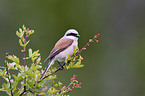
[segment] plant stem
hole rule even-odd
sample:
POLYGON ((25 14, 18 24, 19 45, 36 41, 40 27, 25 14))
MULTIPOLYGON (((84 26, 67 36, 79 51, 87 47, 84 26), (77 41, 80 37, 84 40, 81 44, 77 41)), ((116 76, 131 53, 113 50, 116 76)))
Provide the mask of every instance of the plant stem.
POLYGON ((46 78, 51 75, 55 73, 60 70, 62 70, 61 66, 60 68, 56 69, 53 73, 49 73, 51 74, 45 76, 45 77, 38 81, 36 82, 39 83, 46 78))
POLYGON ((7 77, 9 81, 11 92, 11 96, 14 96, 12 91, 12 87, 10 79, 10 75, 8 67, 7 63, 8 65, 8 56, 7 58, 8 54, 7 52, 6 54, 6 62, 5 60, 6 64, 7 76, 7 77))
MULTIPOLYGON (((24 48, 24 67, 26 67, 26 45, 24 48)), ((27 35, 26 35, 24 39, 24 45, 26 43, 27 35)), ((24 84, 26 84, 26 76, 24 79, 24 84)), ((24 86, 24 92, 26 92, 26 86, 24 86)))
MULTIPOLYGON (((64 90, 66 90, 74 83, 71 82, 64 90)), ((57 93, 60 93, 62 90, 61 90, 57 93)))
POLYGON ((82 51, 86 49, 87 46, 89 46, 89 44, 95 40, 97 39, 95 38, 99 37, 99 35, 100 34, 95 35, 93 39, 90 39, 88 43, 78 52, 75 56, 79 55, 82 51))
MULTIPOLYGON (((61 96, 66 96, 66 93, 67 95, 70 91, 69 89, 65 94, 64 92, 64 95, 61 96)), ((73 87, 71 90, 75 89, 77 87, 73 87)))
POLYGON ((22 96, 24 93, 28 91, 32 93, 33 94, 35 93, 30 90, 25 90, 27 91, 23 91, 19 96, 22 96))

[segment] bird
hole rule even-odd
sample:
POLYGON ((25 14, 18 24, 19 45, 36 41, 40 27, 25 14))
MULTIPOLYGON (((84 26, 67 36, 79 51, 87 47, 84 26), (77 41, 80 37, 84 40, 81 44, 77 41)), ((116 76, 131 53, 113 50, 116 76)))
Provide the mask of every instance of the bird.
POLYGON ((80 36, 78 32, 74 29, 69 29, 64 35, 61 39, 59 39, 52 50, 49 55, 44 62, 46 62, 49 58, 49 60, 48 64, 43 73, 44 74, 42 74, 40 79, 42 79, 47 71, 50 67, 54 61, 58 61, 59 65, 62 67, 63 67, 59 62, 63 62, 63 60, 65 64, 65 60, 68 55, 68 53, 71 57, 74 53, 73 48, 76 47, 78 47, 78 39, 80 36))

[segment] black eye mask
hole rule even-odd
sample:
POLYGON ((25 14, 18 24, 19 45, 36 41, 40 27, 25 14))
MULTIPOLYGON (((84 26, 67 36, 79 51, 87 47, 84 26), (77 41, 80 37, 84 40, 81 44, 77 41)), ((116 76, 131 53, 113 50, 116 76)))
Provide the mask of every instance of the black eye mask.
POLYGON ((75 33, 70 33, 66 35, 69 36, 80 37, 80 36, 75 33))

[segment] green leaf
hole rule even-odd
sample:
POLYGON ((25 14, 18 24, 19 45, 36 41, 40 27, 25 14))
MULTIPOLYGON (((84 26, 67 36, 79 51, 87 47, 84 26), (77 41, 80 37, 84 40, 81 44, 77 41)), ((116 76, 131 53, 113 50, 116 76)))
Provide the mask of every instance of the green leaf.
POLYGON ((19 28, 19 31, 20 33, 23 32, 21 28, 19 28))
POLYGON ((78 46, 74 46, 73 49, 75 55, 77 53, 79 49, 78 50, 78 46))
POLYGON ((24 31, 21 31, 20 34, 21 39, 24 35, 24 31))
POLYGON ((19 42, 20 46, 24 47, 24 44, 23 44, 21 39, 19 39, 19 42))
POLYGON ((29 36, 34 33, 34 30, 29 30, 28 35, 29 33, 29 36))
POLYGON ((68 66, 66 66, 67 69, 72 68, 80 68, 84 66, 84 65, 81 64, 81 60, 83 59, 80 55, 76 57, 75 56, 74 60, 72 60, 70 61, 68 66), (77 58, 78 58, 78 59, 77 60, 77 58), (76 60, 75 61, 75 59, 76 59, 76 60))
POLYGON ((49 94, 50 92, 50 95, 48 96, 53 96, 51 95, 57 92, 59 92, 59 90, 54 89, 56 88, 50 87, 48 91, 49 94))
POLYGON ((2 73, 2 76, 5 76, 7 72, 6 73, 6 68, 5 68, 2 73))
POLYGON ((26 29, 25 25, 23 25, 22 28, 24 31, 26 29))
POLYGON ((20 34, 17 30, 16 32, 16 35, 20 38, 21 38, 20 34))
POLYGON ((55 83, 54 86, 57 87, 58 85, 59 84, 55 83))
POLYGON ((16 68, 16 63, 14 62, 10 63, 8 63, 8 67, 9 69, 18 70, 17 66, 16 68))
POLYGON ((32 78, 35 78, 35 74, 30 70, 25 71, 26 73, 27 74, 32 78))
POLYGON ((12 55, 8 55, 8 59, 9 59, 16 63, 17 64, 19 64, 19 58, 16 57, 18 56, 12 55))
POLYGON ((18 64, 16 64, 16 68, 20 69, 20 71, 24 71, 24 66, 22 66, 18 64))
POLYGON ((74 66, 73 66, 75 62, 73 61, 71 62, 70 62, 68 66, 66 66, 67 69, 72 68, 74 68, 74 66))
POLYGON ((39 50, 35 51, 34 51, 32 55, 32 57, 36 56, 40 56, 39 52, 38 54, 39 50))
POLYGON ((29 57, 33 56, 32 55, 32 49, 30 47, 29 52, 29 57))
POLYGON ((57 78, 56 75, 52 75, 50 76, 45 80, 53 80, 57 78))
POLYGON ((13 76, 15 80, 13 84, 11 85, 13 85, 13 89, 15 89, 17 86, 19 82, 19 80, 17 76, 15 75, 11 75, 13 76))
POLYGON ((36 62, 38 63, 36 64, 39 64, 41 60, 41 58, 38 58, 36 62))
POLYGON ((84 66, 85 65, 81 65, 81 62, 77 62, 73 67, 74 68, 80 68, 84 66))
POLYGON ((68 63, 68 61, 72 59, 70 55, 68 54, 66 59, 65 60, 66 63, 68 63))
POLYGON ((24 45, 25 48, 27 45, 30 41, 31 40, 27 41, 24 45))
POLYGON ((3 91, 6 91, 9 95, 9 93, 11 90, 9 87, 9 83, 3 83, 2 86, 3 91))
POLYGON ((15 96, 19 96, 20 94, 19 90, 17 89, 15 89, 13 93, 14 95, 15 96))
POLYGON ((0 68, 0 76, 3 76, 3 72, 0 68))
POLYGON ((28 86, 32 88, 34 85, 34 81, 33 80, 29 80, 27 83, 27 87, 28 86))
POLYGON ((1 88, 0 87, 0 91, 3 91, 5 89, 1 88))
POLYGON ((38 65, 40 63, 41 57, 37 57, 40 56, 39 50, 32 52, 32 49, 31 48, 29 49, 29 58, 31 58, 31 59, 34 64, 35 59, 38 65), (38 58, 38 59, 37 58, 38 58), (37 60, 36 59, 37 59, 37 60))

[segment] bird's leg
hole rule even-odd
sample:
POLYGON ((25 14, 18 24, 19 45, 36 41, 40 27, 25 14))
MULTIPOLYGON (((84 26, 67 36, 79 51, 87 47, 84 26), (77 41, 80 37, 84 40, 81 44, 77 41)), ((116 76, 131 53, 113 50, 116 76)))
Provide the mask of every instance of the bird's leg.
POLYGON ((64 69, 63 64, 62 66, 58 60, 56 60, 60 66, 60 70, 63 70, 64 69))

